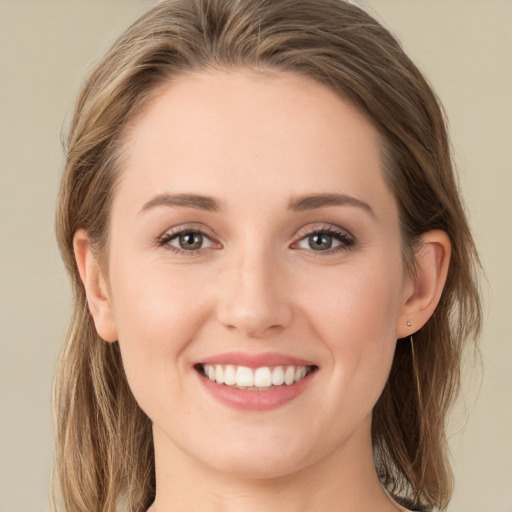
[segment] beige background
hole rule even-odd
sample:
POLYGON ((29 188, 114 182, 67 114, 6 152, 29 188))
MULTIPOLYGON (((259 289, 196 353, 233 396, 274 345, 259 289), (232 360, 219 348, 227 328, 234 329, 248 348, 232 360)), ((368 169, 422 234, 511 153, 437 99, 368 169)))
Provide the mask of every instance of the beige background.
MULTIPOLYGON (((52 453, 50 388, 54 364, 65 332, 69 310, 68 283, 53 239, 53 209, 62 163, 60 132, 69 116, 78 87, 93 62, 123 28, 149 5, 150 1, 56 1, 0 0, 0 512, 45 512, 48 508, 47 492, 52 453)), ((467 392, 451 418, 451 443, 456 474, 456 492, 449 512, 512 512, 512 337, 509 321, 512 316, 512 88, 512 0, 366 0, 365 5, 400 37, 406 49, 428 76, 444 102, 450 119, 454 146, 472 224, 487 274, 486 323, 481 345, 484 370, 480 386, 479 372, 467 372, 467 392)))

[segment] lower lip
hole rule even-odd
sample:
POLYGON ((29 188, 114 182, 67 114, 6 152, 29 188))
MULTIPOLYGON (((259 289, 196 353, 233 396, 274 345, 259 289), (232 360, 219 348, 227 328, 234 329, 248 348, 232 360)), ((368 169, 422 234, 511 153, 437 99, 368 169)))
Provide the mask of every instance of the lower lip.
POLYGON ((291 385, 284 385, 261 391, 253 390, 245 390, 217 383, 212 381, 205 376, 198 373, 201 381, 209 393, 220 402, 232 408, 247 411, 266 411, 275 409, 280 407, 292 400, 301 394, 309 384, 315 372, 311 372, 303 379, 291 385))

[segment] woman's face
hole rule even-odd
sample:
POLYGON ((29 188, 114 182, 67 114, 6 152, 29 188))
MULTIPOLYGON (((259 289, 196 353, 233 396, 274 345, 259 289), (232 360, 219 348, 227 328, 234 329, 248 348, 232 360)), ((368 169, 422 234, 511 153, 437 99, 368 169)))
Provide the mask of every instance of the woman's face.
POLYGON ((223 472, 248 476, 279 476, 307 467, 356 447, 370 447, 371 411, 386 382, 397 339, 405 322, 404 307, 412 289, 403 272, 397 206, 384 181, 377 132, 359 112, 324 86, 298 75, 237 70, 203 72, 179 78, 166 88, 132 126, 127 138, 122 172, 112 205, 108 281, 113 320, 129 383, 140 406, 152 420, 157 452, 223 472))

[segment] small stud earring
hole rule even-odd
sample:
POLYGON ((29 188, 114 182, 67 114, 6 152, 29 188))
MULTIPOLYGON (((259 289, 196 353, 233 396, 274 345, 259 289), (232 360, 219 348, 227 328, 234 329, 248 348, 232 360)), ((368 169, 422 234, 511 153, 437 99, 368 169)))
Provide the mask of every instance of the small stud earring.
POLYGON ((412 323, 409 321, 407 321, 406 324, 409 328, 410 327, 412 326, 412 323))

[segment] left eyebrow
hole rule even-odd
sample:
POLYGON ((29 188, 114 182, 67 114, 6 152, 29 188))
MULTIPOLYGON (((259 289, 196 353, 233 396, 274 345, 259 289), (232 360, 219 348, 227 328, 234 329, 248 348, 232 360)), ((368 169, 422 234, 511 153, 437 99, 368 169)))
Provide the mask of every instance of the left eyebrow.
POLYGON ((321 194, 314 194, 302 196, 293 199, 289 202, 288 209, 294 211, 303 211, 310 210, 332 206, 350 206, 359 208, 365 211, 375 218, 375 213, 369 204, 359 199, 344 194, 332 193, 323 193, 321 194))

